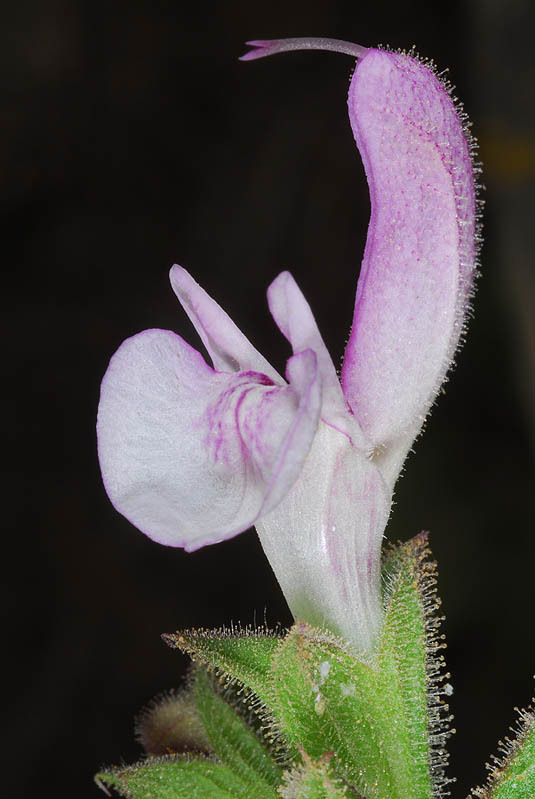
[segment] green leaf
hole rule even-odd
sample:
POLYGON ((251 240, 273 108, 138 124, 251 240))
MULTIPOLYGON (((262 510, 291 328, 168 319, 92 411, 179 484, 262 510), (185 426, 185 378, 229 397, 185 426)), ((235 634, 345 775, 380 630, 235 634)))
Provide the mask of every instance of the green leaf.
POLYGON ((120 795, 129 799, 251 799, 251 787, 244 783, 225 766, 201 757, 172 756, 167 758, 151 758, 131 766, 104 771, 95 776, 95 781, 100 788, 106 785, 115 789, 120 795))
POLYGON ((347 644, 328 633, 303 623, 296 624, 272 656, 273 690, 272 710, 282 735, 287 738, 294 758, 301 747, 313 760, 331 751, 333 771, 365 796, 380 799, 429 799, 444 786, 444 741, 449 733, 441 709, 442 658, 436 654, 443 645, 438 637, 439 620, 433 615, 438 604, 435 594, 435 565, 429 562, 426 536, 420 536, 395 550, 389 558, 384 622, 379 649, 369 663, 361 662, 347 644))
POLYGON ((281 787, 279 795, 283 799, 351 799, 356 799, 355 793, 346 788, 341 781, 332 775, 329 768, 329 756, 317 761, 313 761, 305 755, 304 762, 284 774, 284 783, 281 787))
POLYGON ((177 648, 190 656, 192 660, 206 665, 229 678, 253 690, 264 703, 270 697, 270 664, 271 658, 281 640, 281 635, 262 629, 237 628, 229 630, 225 629, 211 630, 197 629, 162 635, 163 639, 172 647, 177 648))
POLYGON ((491 771, 487 785, 472 790, 471 796, 478 799, 533 799, 535 795, 535 711, 533 707, 523 711, 519 711, 520 721, 516 729, 511 729, 515 734, 514 740, 506 738, 498 745, 500 756, 492 758, 494 766, 488 766, 491 771))
POLYGON ((388 698, 389 716, 397 720, 397 736, 391 739, 389 759, 394 765, 397 774, 404 773, 406 784, 412 786, 410 796, 425 797, 439 795, 450 780, 444 776, 448 760, 445 742, 451 734, 449 726, 452 717, 448 715, 449 707, 441 697, 452 692, 451 685, 442 683, 449 675, 443 673, 444 659, 440 653, 445 646, 438 632, 442 619, 435 613, 441 604, 436 595, 436 563, 430 559, 427 534, 423 533, 393 550, 387 559, 384 571, 386 585, 385 596, 385 616, 378 659, 381 693, 388 698))
POLYGON ((282 769, 273 759, 269 751, 256 734, 230 704, 214 688, 213 681, 204 668, 199 668, 196 677, 194 689, 199 715, 211 745, 218 758, 234 773, 250 786, 251 794, 259 799, 278 799, 277 789, 282 779, 282 769))

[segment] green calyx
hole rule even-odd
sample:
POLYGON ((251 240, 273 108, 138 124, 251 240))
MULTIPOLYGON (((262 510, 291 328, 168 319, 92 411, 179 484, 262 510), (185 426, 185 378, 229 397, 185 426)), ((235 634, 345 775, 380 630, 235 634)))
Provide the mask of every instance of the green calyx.
POLYGON ((366 664, 356 658, 348 645, 325 632, 298 622, 279 645, 272 659, 272 697, 270 709, 292 754, 302 749, 313 759, 332 751, 331 770, 362 796, 378 799, 424 799, 435 796, 445 784, 444 769, 445 765, 444 742, 449 734, 447 708, 442 702, 442 659, 438 654, 442 645, 437 636, 439 620, 434 616, 438 604, 435 594, 435 567, 428 559, 427 537, 421 536, 395 550, 387 557, 385 567, 385 613, 381 639, 373 660, 366 664))
MULTIPOLYGON (((380 641, 367 662, 359 658, 348 643, 327 632, 299 621, 287 632, 245 629, 189 631, 163 636, 170 645, 190 655, 194 665, 184 690, 153 702, 138 720, 137 735, 148 757, 134 766, 104 770, 95 778, 100 787, 111 788, 128 799, 384 799, 440 799, 445 796, 447 755, 445 747, 451 719, 445 699, 452 691, 444 671, 436 589, 436 565, 432 562, 424 533, 388 552, 384 559, 384 615, 380 641)), ((515 741, 505 740, 487 786, 473 790, 472 799, 533 799, 535 795, 535 713, 523 711, 515 741)))
POLYGON ((439 795, 444 784, 444 742, 448 734, 447 715, 441 696, 442 670, 435 590, 435 566, 430 562, 426 536, 419 536, 386 554, 384 572, 384 621, 378 649, 368 663, 358 659, 348 643, 299 621, 286 634, 247 629, 184 632, 163 636, 167 643, 191 655, 195 668, 186 692, 153 705, 142 717, 137 737, 158 742, 157 754, 168 750, 169 756, 148 758, 135 766, 101 772, 98 781, 133 799, 188 796, 194 799, 253 796, 263 799, 340 799, 351 796, 366 799, 430 799, 439 795), (183 718, 187 719, 188 735, 176 735, 183 718))

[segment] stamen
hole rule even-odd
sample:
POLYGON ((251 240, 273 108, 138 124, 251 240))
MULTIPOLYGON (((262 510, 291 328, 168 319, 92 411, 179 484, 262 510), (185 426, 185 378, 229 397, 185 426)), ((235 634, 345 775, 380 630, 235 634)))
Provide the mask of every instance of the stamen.
POLYGON ((305 37, 301 38, 292 38, 268 40, 256 40, 245 42, 254 49, 241 56, 239 60, 246 61, 273 55, 278 53, 299 50, 323 50, 336 52, 349 55, 355 58, 363 58, 368 52, 368 48, 346 41, 329 38, 305 37))

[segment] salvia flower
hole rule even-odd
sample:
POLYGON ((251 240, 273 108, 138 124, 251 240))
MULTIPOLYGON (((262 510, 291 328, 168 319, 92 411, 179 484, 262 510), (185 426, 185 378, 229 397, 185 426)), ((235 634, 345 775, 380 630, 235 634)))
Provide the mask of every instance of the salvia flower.
POLYGON ((212 298, 179 265, 171 268, 171 285, 210 355, 211 365, 178 335, 166 330, 147 330, 126 340, 112 358, 102 384, 98 421, 99 457, 106 490, 115 507, 151 539, 190 551, 231 537, 254 525, 295 618, 328 628, 347 639, 362 657, 372 657, 381 625, 380 548, 391 505, 393 489, 403 463, 448 370, 463 327, 476 261, 476 204, 470 142, 451 97, 431 68, 413 56, 324 39, 292 39, 271 42, 256 41, 244 60, 292 49, 315 48, 338 50, 355 55, 357 63, 349 91, 349 118, 370 186, 371 214, 366 247, 357 288, 353 322, 340 380, 309 307, 292 276, 283 271, 267 289, 270 313, 293 349, 283 378, 259 353, 212 298))

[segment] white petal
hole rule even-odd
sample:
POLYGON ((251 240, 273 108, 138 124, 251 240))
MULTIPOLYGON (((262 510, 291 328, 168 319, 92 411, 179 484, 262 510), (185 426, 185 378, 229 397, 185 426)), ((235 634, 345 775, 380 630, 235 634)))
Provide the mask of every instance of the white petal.
POLYGON ((277 276, 268 289, 268 300, 270 311, 280 330, 290 343, 294 353, 310 347, 316 353, 322 381, 322 418, 325 422, 346 435, 356 446, 366 447, 366 443, 357 421, 345 400, 335 367, 323 340, 310 307, 290 272, 283 272, 277 276))
POLYGON ((364 657, 373 653, 382 619, 380 588, 380 553, 383 534, 390 510, 391 496, 378 469, 362 452, 350 445, 346 437, 322 422, 299 478, 287 495, 274 511, 255 524, 260 540, 295 618, 319 626, 324 626, 353 643, 356 650, 364 657))
POLYGON ((170 280, 173 290, 202 340, 213 362, 215 369, 219 371, 236 372, 251 370, 265 374, 275 382, 282 382, 280 376, 269 363, 254 347, 226 313, 191 276, 184 268, 174 264, 170 271, 170 280))
POLYGON ((148 330, 125 341, 112 359, 102 383, 98 420, 99 456, 106 489, 115 507, 143 532, 158 542, 191 550, 228 538, 250 527, 260 514, 271 510, 295 481, 310 447, 317 426, 321 403, 321 391, 314 352, 308 350, 289 360, 287 375, 291 385, 275 384, 266 375, 251 371, 234 374, 215 372, 205 362, 201 355, 170 331, 148 330))

